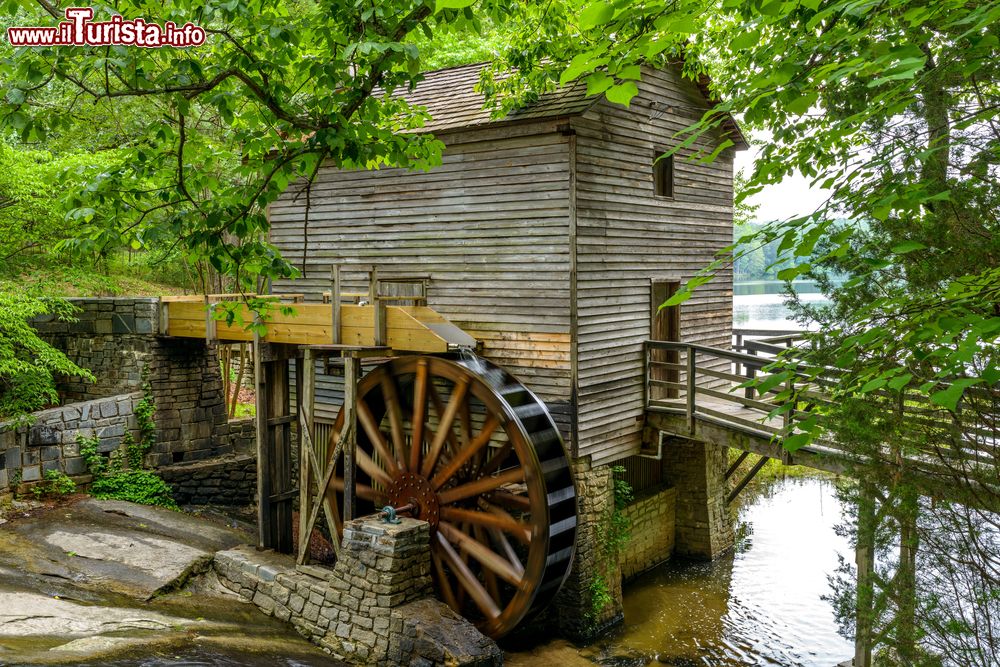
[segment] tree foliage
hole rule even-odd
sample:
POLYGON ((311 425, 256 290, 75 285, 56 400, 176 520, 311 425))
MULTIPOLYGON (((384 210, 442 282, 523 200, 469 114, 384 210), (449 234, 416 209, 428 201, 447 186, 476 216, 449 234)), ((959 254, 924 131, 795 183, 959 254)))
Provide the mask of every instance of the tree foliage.
POLYGON ((76 365, 62 353, 41 339, 30 323, 33 318, 42 317, 55 318, 64 321, 72 319, 74 308, 66 300, 34 298, 26 295, 0 293, 0 419, 24 419, 32 412, 57 403, 58 397, 55 386, 55 376, 64 375, 94 379, 90 372, 76 365))

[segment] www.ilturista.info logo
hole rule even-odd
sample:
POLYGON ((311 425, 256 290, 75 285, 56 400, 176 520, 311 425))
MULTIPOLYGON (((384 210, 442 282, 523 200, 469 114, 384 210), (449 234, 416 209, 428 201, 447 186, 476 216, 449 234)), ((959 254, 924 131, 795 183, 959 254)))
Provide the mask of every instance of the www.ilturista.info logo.
POLYGON ((109 21, 97 22, 92 21, 94 13, 92 8, 71 7, 65 10, 66 20, 53 27, 12 26, 7 29, 7 38, 11 45, 16 47, 27 46, 41 47, 56 46, 104 46, 113 45, 136 46, 146 48, 172 47, 179 48, 199 46, 205 42, 206 34, 204 29, 189 22, 181 27, 169 21, 162 25, 147 22, 140 18, 127 20, 118 15, 113 15, 109 21))

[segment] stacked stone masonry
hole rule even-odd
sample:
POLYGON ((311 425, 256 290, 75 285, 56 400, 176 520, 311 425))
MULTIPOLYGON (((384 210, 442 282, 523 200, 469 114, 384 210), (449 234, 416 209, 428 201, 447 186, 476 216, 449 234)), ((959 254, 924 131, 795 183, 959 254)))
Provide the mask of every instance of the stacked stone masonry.
POLYGON ((626 581, 668 560, 673 553, 675 532, 676 488, 666 488, 639 497, 624 509, 624 513, 629 523, 629 540, 622 553, 621 568, 622 577, 626 581))
MULTIPOLYGON (((256 502, 256 457, 249 454, 244 454, 211 459, 161 468, 159 472, 162 478, 170 485, 174 499, 180 506, 193 505, 211 505, 246 506, 256 502)), ((252 420, 247 420, 251 429, 253 425, 252 420)))
POLYGON ((134 407, 142 398, 141 393, 131 393, 82 402, 37 412, 31 425, 22 425, 16 422, 0 422, 0 491, 17 481, 35 482, 44 478, 46 472, 51 470, 60 471, 72 476, 84 475, 87 471, 79 450, 78 435, 89 437, 96 436, 101 440, 98 449, 102 454, 119 448, 126 432, 131 432, 134 437, 138 436, 134 407))
POLYGON ((681 438, 672 438, 664 444, 664 476, 676 490, 676 517, 675 552, 681 556, 697 559, 714 559, 730 549, 735 541, 726 498, 728 490, 725 475, 728 464, 726 448, 681 438))
MULTIPOLYGON (((126 430, 138 436, 134 410, 147 384, 155 405, 156 442, 145 463, 154 468, 224 457, 227 461, 254 450, 255 430, 253 420, 228 421, 216 348, 200 340, 174 339, 159 336, 159 306, 156 298, 89 298, 69 300, 78 308, 77 322, 63 322, 46 315, 32 322, 43 338, 66 353, 75 363, 91 370, 97 382, 64 377, 56 386, 65 405, 36 413, 31 428, 12 423, 0 423, 0 493, 8 488, 12 481, 34 482, 42 478, 47 470, 60 470, 72 476, 86 473, 77 446, 77 433, 99 436, 101 452, 108 452, 119 446, 126 430)), ((226 500, 227 492, 215 500, 226 500)))
POLYGON ((577 521, 576 548, 573 567, 553 606, 559 609, 557 623, 562 635, 578 641, 588 641, 623 619, 621 582, 622 577, 617 555, 609 551, 606 536, 614 507, 613 474, 610 466, 592 468, 588 459, 580 459, 572 463, 577 495, 577 521), (595 592, 602 588, 609 601, 603 605, 595 605, 595 592))
POLYGON ((502 654, 494 642, 477 631, 471 624, 431 597, 429 538, 429 527, 427 523, 404 517, 399 525, 388 524, 373 516, 346 523, 339 561, 333 569, 296 565, 290 557, 244 547, 215 554, 215 568, 222 584, 266 613, 293 625, 298 632, 337 658, 355 664, 386 665, 471 665, 484 667, 502 664, 502 654))

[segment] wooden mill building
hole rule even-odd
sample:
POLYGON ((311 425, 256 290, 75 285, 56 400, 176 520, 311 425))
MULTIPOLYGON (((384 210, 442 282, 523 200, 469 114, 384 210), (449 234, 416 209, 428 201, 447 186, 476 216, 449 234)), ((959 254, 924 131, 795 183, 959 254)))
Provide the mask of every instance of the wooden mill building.
MULTIPOLYGON (((733 122, 724 129, 735 144, 710 163, 690 159, 693 149, 657 163, 655 159, 675 144, 675 135, 711 106, 705 89, 672 70, 643 69, 639 92, 628 108, 586 95, 582 85, 561 89, 502 119, 493 119, 475 90, 482 64, 429 72, 409 99, 426 107, 433 119, 425 127, 446 145, 442 164, 426 172, 395 169, 345 171, 321 168, 310 190, 307 226, 305 184, 294 184, 269 209, 272 242, 303 274, 297 281, 274 285, 275 292, 301 292, 314 301, 330 288, 329 266, 340 265, 346 288, 364 291, 368 266, 378 266, 379 276, 418 276, 426 281, 428 304, 481 342, 481 354, 509 370, 544 400, 561 428, 571 455, 601 466, 634 454, 640 449, 644 409, 643 340, 679 339, 726 348, 731 343, 732 277, 724 272, 676 311, 656 314, 656 306, 732 241, 733 150, 746 146, 733 122)), ((339 406, 335 378, 319 377, 317 418, 333 419, 339 406)), ((721 133, 692 147, 711 153, 722 139, 721 133)))

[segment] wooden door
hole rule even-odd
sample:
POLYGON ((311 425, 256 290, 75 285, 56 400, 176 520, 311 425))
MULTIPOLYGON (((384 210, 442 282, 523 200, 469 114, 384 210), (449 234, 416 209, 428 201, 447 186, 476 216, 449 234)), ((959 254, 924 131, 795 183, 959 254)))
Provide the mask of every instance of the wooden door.
MULTIPOLYGON (((680 286, 680 281, 660 280, 653 279, 651 283, 651 327, 650 340, 680 342, 680 306, 659 307, 676 293, 680 286)), ((677 383, 681 381, 680 369, 661 366, 654 364, 650 369, 650 379, 677 383)), ((680 353, 675 350, 657 350, 651 354, 651 362, 680 365, 680 353)), ((679 397, 678 389, 654 384, 651 388, 651 399, 674 399, 679 397)))

